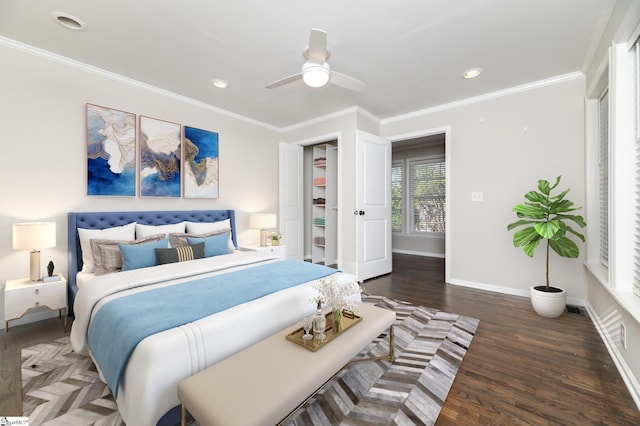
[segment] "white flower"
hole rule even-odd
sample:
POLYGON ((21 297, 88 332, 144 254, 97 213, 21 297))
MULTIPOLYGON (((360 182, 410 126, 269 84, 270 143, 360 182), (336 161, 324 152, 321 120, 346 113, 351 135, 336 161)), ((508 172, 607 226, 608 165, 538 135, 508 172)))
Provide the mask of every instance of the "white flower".
POLYGON ((351 281, 342 283, 338 283, 336 277, 332 276, 326 279, 320 279, 312 283, 312 287, 319 292, 318 298, 311 300, 315 303, 319 300, 321 301, 333 309, 337 307, 341 311, 344 309, 354 312, 357 308, 357 304, 351 297, 362 292, 361 288, 356 281, 351 281))

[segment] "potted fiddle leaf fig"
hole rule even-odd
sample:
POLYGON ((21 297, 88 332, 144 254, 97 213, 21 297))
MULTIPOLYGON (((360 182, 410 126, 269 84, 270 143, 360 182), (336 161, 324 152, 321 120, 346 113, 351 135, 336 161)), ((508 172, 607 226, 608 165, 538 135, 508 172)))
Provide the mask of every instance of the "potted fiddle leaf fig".
POLYGON ((546 247, 546 285, 534 285, 530 288, 532 304, 535 311, 542 316, 552 318, 558 317, 563 313, 566 306, 566 291, 562 288, 550 285, 549 272, 549 255, 551 249, 561 257, 570 258, 578 258, 580 251, 578 245, 568 237, 572 236, 584 242, 585 236, 572 227, 573 224, 583 228, 587 225, 581 215, 570 214, 581 207, 575 207, 573 202, 565 198, 570 189, 565 190, 556 195, 550 194, 559 184, 562 176, 558 176, 552 186, 548 180, 538 180, 537 190, 530 191, 525 194, 526 201, 513 207, 519 219, 506 227, 508 231, 519 228, 513 236, 513 243, 515 247, 521 247, 527 256, 533 257, 535 250, 543 240, 546 247))

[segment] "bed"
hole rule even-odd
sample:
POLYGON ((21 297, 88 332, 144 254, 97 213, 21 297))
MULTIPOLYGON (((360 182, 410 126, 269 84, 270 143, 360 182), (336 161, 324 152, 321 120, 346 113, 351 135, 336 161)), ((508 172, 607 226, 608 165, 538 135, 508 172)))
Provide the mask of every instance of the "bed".
MULTIPOLYGON (((297 261, 281 259, 267 253, 230 249, 237 248, 234 210, 204 210, 203 211, 79 212, 69 213, 69 304, 75 315, 71 338, 74 350, 91 354, 103 380, 111 387, 124 422, 134 425, 176 424, 178 417, 177 384, 186 378, 293 323, 315 310, 310 300, 317 295, 310 283, 332 275, 341 283, 353 281, 353 277, 332 269, 297 261), (144 264, 149 248, 181 234, 175 230, 185 223, 189 226, 181 236, 190 235, 188 251, 221 249, 216 254, 191 260, 155 265, 144 264), (120 246, 122 270, 97 273, 101 260, 94 255, 94 270, 87 268, 87 233, 94 249, 123 239, 112 231, 133 227, 145 234, 142 238, 124 239, 131 242, 120 246), (158 331, 139 337, 141 330, 158 326, 158 331), (132 260, 143 263, 133 268, 126 266, 132 260), (229 250, 228 254, 221 248, 222 239, 229 250), (217 232, 209 232, 212 226, 217 232)), ((155 255, 173 255, 183 249, 158 248, 155 255)))

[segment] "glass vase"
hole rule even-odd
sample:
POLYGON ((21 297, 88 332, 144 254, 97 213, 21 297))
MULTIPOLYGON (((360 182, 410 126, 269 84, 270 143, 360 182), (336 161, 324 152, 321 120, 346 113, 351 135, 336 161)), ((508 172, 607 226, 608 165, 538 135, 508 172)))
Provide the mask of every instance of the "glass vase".
POLYGON ((335 308, 334 306, 333 311, 333 330, 334 334, 340 333, 342 331, 341 326, 341 324, 342 312, 340 308, 335 308))
POLYGON ((314 314, 313 327, 314 335, 317 340, 322 341, 326 339, 325 328, 326 330, 326 318, 322 311, 321 306, 321 302, 317 302, 317 310, 315 316, 314 314))

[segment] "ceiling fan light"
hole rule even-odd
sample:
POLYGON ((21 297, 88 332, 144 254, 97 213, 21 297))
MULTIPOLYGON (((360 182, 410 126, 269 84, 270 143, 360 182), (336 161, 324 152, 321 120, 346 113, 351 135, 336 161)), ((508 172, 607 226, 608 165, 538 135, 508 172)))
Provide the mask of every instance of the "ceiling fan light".
POLYGON ((303 65, 302 70, 302 76, 303 80, 308 86, 313 87, 321 87, 325 85, 329 81, 330 73, 330 68, 327 63, 323 64, 319 64, 307 62, 303 65))

